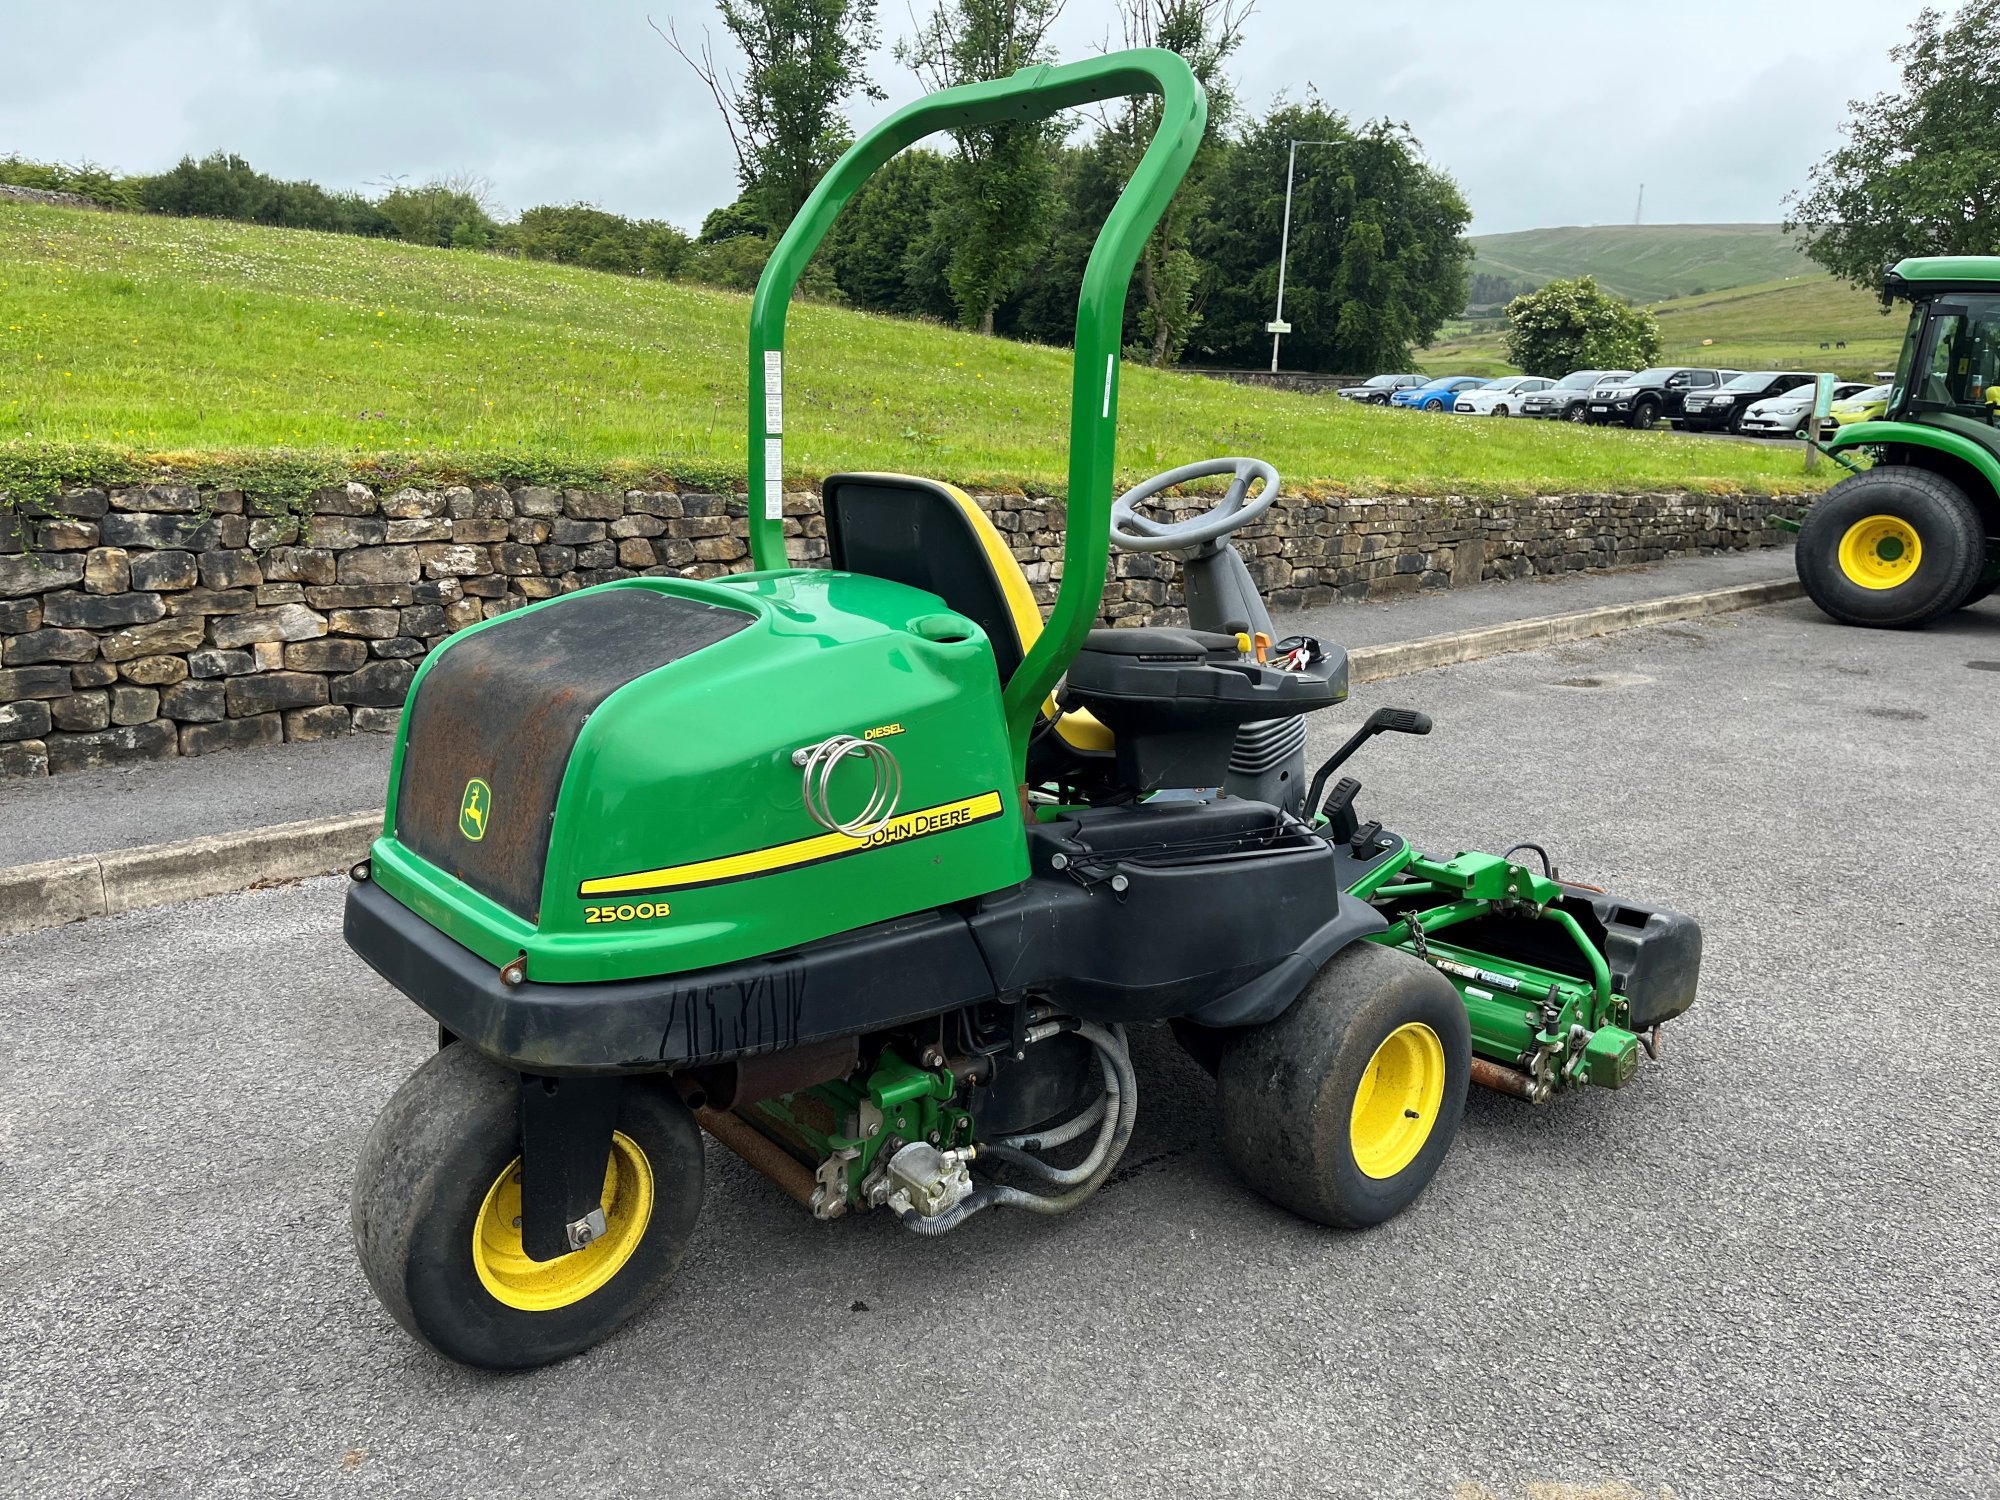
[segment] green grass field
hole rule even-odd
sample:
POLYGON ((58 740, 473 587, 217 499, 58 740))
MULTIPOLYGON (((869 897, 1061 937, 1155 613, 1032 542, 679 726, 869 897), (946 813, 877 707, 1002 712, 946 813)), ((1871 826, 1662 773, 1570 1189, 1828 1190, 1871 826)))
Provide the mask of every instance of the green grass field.
POLYGON ((1479 271, 1517 277, 1539 283, 1590 274, 1606 289, 1633 301, 1654 302, 1809 274, 1815 269, 1777 225, 1706 225, 1570 226, 1472 238, 1479 271))
MULTIPOLYGON (((181 468, 276 455, 338 468, 515 477, 659 476, 717 483, 742 474, 747 297, 471 253, 230 224, 0 204, 0 476, 46 475, 53 466, 171 463, 181 468)), ((1808 487, 1797 454, 1657 435, 1428 418, 1128 366, 1122 378, 1120 470, 1128 478, 1217 453, 1256 453, 1276 463, 1292 487, 1323 493, 1510 494, 1598 489, 1788 492, 1808 487)), ((790 320, 786 461, 792 478, 816 478, 842 468, 900 467, 962 482, 1061 493, 1065 472, 1068 354, 912 323, 802 305, 790 320)))
MULTIPOLYGON (((1830 371, 1844 378, 1867 379, 1896 364, 1906 321, 1902 315, 1884 315, 1876 296, 1823 274, 1657 303, 1649 308, 1659 321, 1664 341, 1662 363, 1758 370, 1830 371)), ((1463 323, 1421 355, 1424 370, 1490 376, 1512 373, 1497 326, 1474 330, 1463 323)))
POLYGON ((1907 323, 1907 308, 1885 315, 1877 296, 1823 274, 1658 304, 1651 309, 1660 322, 1668 363, 1719 364, 1746 370, 1783 369, 1826 371, 1863 380, 1895 365, 1907 323))

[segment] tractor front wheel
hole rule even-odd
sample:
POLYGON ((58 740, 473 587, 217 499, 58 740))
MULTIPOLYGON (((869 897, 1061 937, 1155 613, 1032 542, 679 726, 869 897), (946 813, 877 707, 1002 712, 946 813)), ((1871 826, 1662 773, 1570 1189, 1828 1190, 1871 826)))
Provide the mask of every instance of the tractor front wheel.
POLYGON ((1450 1147, 1462 1116, 1470 1075, 1470 1031, 1464 1005, 1447 979, 1411 955, 1362 940, 1337 954, 1284 1014, 1232 1037, 1217 1069, 1220 1124, 1224 1151, 1237 1173, 1262 1195, 1310 1220, 1358 1229, 1381 1223, 1407 1207, 1430 1181, 1450 1147))
POLYGON ((1967 602, 1979 584, 1985 561, 1985 532, 1977 509, 1959 486, 1930 470, 1889 464, 1845 479, 1815 502, 1801 526, 1795 552, 1796 571, 1808 595, 1825 613, 1843 624, 1883 628, 1924 627, 1967 602))
POLYGON ((583 1249, 544 1263, 530 1259, 522 1249, 517 1075, 489 1062, 464 1043, 452 1043, 412 1074, 385 1107, 364 1143, 350 1205, 353 1235, 364 1271, 381 1302, 407 1332, 448 1358, 483 1368, 512 1369, 545 1365, 591 1347, 644 1307, 676 1270, 699 1212, 704 1151, 698 1127, 682 1099, 658 1081, 634 1078, 622 1090, 602 1200, 607 1232, 583 1249))

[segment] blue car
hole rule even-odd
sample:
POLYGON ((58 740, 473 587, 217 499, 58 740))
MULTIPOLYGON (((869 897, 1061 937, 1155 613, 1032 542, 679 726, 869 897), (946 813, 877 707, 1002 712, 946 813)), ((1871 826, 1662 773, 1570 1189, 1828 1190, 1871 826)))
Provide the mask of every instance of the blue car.
POLYGON ((1390 400, 1391 406, 1435 412, 1449 412, 1453 410, 1458 393, 1488 385, 1488 380, 1474 377, 1441 377, 1417 388, 1395 391, 1390 400))

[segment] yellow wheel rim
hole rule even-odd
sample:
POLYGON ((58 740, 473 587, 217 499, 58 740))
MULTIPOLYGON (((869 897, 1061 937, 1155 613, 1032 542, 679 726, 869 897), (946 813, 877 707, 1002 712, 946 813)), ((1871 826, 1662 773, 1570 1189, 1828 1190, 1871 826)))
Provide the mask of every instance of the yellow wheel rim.
POLYGON ((1358 1168, 1370 1178, 1389 1179, 1405 1169, 1421 1151, 1434 1128, 1444 1094, 1446 1067, 1442 1042, 1430 1026, 1410 1022, 1396 1029, 1378 1046, 1363 1075, 1353 1106, 1350 1123, 1351 1148, 1358 1168))
POLYGON ((651 1165, 638 1144, 621 1132, 614 1132, 605 1175, 602 1205, 607 1227, 605 1234, 587 1247, 549 1262, 534 1262, 523 1251, 520 1227, 521 1198, 519 1157, 509 1164, 487 1193, 473 1227, 472 1260, 481 1282, 493 1297, 508 1306, 535 1313, 577 1304, 607 1284, 632 1257, 644 1237, 654 1207, 655 1187, 651 1165))
POLYGON ((1922 558, 1922 545, 1916 530, 1901 518, 1877 514, 1854 523, 1843 536, 1839 548, 1839 563, 1844 576, 1856 585, 1873 590, 1892 590, 1907 581, 1916 571, 1922 558))

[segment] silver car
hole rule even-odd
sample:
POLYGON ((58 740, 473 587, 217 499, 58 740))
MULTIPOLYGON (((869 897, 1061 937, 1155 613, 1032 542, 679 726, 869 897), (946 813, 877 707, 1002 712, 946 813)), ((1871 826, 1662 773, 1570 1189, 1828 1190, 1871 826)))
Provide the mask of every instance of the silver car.
MULTIPOLYGON (((1741 432, 1752 435, 1783 437, 1802 437, 1816 396, 1816 386, 1809 384, 1753 404, 1745 413, 1741 423, 1741 432)), ((1834 385, 1832 401, 1843 400, 1868 388, 1863 382, 1841 382, 1834 385)))
POLYGON ((1522 415, 1531 418, 1554 419, 1581 422, 1589 394, 1598 384, 1628 378, 1632 371, 1576 371, 1564 377, 1549 388, 1529 395, 1522 401, 1522 415))

